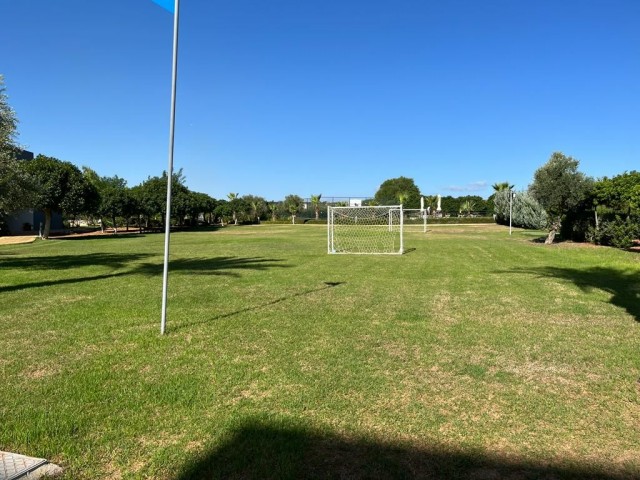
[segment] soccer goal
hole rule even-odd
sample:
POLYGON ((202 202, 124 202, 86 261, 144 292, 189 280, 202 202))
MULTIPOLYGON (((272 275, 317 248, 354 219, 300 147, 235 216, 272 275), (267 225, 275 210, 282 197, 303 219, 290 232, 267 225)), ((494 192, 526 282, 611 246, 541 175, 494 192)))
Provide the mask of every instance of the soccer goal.
POLYGON ((403 227, 405 231, 410 232, 418 232, 427 233, 427 210, 423 209, 403 209, 403 227))
POLYGON ((403 254, 403 218, 402 205, 396 206, 371 206, 349 207, 328 207, 328 253, 333 254, 403 254))

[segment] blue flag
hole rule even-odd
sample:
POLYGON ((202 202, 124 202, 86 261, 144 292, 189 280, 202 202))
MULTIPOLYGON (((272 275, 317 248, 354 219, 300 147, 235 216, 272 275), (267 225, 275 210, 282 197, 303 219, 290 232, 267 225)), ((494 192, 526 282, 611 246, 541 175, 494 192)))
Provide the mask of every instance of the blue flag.
POLYGON ((174 11, 174 1, 172 0, 151 0, 155 3, 172 13, 176 13, 174 11))

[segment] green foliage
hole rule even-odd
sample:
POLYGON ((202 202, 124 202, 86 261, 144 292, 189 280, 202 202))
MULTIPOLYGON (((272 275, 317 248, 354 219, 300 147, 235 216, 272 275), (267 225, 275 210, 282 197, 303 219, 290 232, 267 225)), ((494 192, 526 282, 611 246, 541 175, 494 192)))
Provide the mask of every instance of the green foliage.
POLYGON ((268 210, 266 201, 263 197, 252 195, 244 195, 242 198, 245 203, 247 207, 247 219, 253 222, 260 222, 261 219, 266 219, 268 210))
MULTIPOLYGON (((514 196, 512 206, 512 216, 511 221, 513 226, 528 229, 543 229, 547 224, 547 217, 546 213, 539 203, 527 192, 513 192, 514 196)), ((499 190, 494 197, 494 203, 496 223, 507 225, 509 224, 509 212, 510 208, 509 201, 509 190, 499 190)))
POLYGON ((0 217, 10 212, 29 207, 33 200, 34 186, 31 178, 21 167, 21 163, 16 158, 15 153, 18 147, 16 142, 17 138, 17 127, 18 121, 15 113, 8 103, 3 76, 0 74, 0 217))
POLYGON ((497 192, 513 190, 514 186, 507 181, 503 182, 498 182, 493 184, 492 187, 495 192, 497 192))
POLYGON ((547 163, 538 169, 534 175, 534 181, 530 188, 530 192, 548 214, 549 236, 546 243, 552 242, 555 235, 559 229, 564 216, 579 205, 589 194, 592 188, 593 181, 578 170, 579 161, 558 152, 554 152, 547 163))
POLYGON ((317 220, 319 219, 320 209, 320 203, 322 195, 323 194, 319 194, 315 195, 311 195, 311 196, 310 200, 314 208, 315 218, 317 220))
POLYGON ((70 162, 65 162, 55 158, 42 155, 38 155, 35 159, 24 162, 23 167, 33 179, 37 188, 34 200, 34 207, 45 212, 45 225, 43 233, 44 238, 48 238, 52 211, 60 211, 64 213, 73 215, 93 210, 99 197, 97 191, 93 185, 87 181, 80 170, 70 162))
POLYGON ((623 219, 619 216, 615 216, 615 218, 610 220, 605 220, 601 222, 598 229, 591 227, 588 232, 588 239, 596 244, 610 246, 623 249, 628 248, 634 245, 634 241, 640 240, 640 217, 627 217, 623 219))
POLYGON ((636 171, 631 171, 616 176, 612 178, 605 177, 594 184, 594 204, 606 206, 622 214, 629 215, 634 212, 640 211, 640 172, 636 171))
POLYGON ((6 88, 4 84, 4 77, 0 74, 0 155, 8 155, 12 150, 16 148, 17 128, 18 121, 14 110, 10 107, 6 93, 6 88))
POLYGON ((405 208, 419 208, 421 194, 413 179, 401 176, 401 177, 385 180, 381 185, 375 195, 376 202, 381 205, 392 205, 400 203, 400 199, 404 200, 403 204, 405 208))
POLYGON ((295 218, 297 214, 300 210, 304 202, 302 198, 297 195, 287 195, 285 198, 283 203, 284 207, 290 214, 292 219, 292 223, 295 223, 295 218))

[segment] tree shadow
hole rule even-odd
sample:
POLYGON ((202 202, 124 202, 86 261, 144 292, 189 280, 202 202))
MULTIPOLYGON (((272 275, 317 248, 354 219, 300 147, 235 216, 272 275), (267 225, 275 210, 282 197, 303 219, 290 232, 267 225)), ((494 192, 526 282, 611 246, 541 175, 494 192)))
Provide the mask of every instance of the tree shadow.
POLYGON ((183 323, 176 328, 179 329, 195 325, 202 324, 235 316, 244 313, 260 310, 280 303, 289 300, 325 290, 344 284, 345 282, 323 282, 323 286, 302 291, 294 294, 286 295, 262 304, 248 307, 227 313, 218 315, 214 317, 205 320, 183 323))
POLYGON ((582 290, 588 292, 597 289, 607 292, 612 295, 609 303, 625 309, 636 321, 640 323, 640 272, 623 271, 607 267, 595 267, 578 269, 553 267, 542 267, 538 268, 513 270, 510 272, 528 273, 542 277, 560 278, 572 282, 582 290))
MULTIPOLYGON (((180 272, 197 275, 224 275, 239 276, 238 270, 249 270, 262 271, 277 267, 285 268, 290 266, 282 263, 282 259, 256 257, 236 257, 226 256, 220 257, 178 258, 169 260, 169 272, 180 272)), ((137 265, 130 273, 154 276, 162 273, 164 268, 164 262, 157 262, 155 263, 145 263, 137 265)))
POLYGON ((18 257, 5 258, 4 254, 0 255, 0 261, 3 268, 14 268, 36 270, 59 270, 74 269, 89 266, 103 266, 115 269, 123 268, 134 262, 142 260, 151 256, 151 254, 139 253, 140 254, 132 253, 127 254, 115 253, 92 253, 88 254, 83 254, 65 255, 18 257))
MULTIPOLYGON (((85 255, 66 255, 42 257, 23 257, 6 259, 2 258, 2 267, 38 270, 60 270, 99 265, 112 268, 115 272, 96 275, 38 281, 13 285, 0 286, 0 293, 23 290, 30 288, 53 286, 108 279, 131 275, 161 276, 164 268, 163 262, 145 263, 133 263, 152 255, 148 254, 115 254, 98 253, 85 255)), ((278 267, 282 268, 289 267, 280 259, 253 257, 216 257, 212 258, 194 258, 169 260, 169 274, 177 272, 198 275, 214 275, 239 276, 238 270, 255 270, 260 271, 278 267)))
POLYGON ((109 233, 89 234, 91 235, 83 234, 74 234, 63 236, 53 236, 48 239, 50 241, 77 241, 104 240, 120 238, 144 238, 146 235, 143 233, 136 233, 130 232, 128 233, 109 233))
POLYGON ((404 444, 341 436, 312 430, 304 427, 275 425, 257 421, 251 421, 233 431, 223 444, 200 457, 188 462, 173 480, 224 479, 396 479, 549 479, 612 480, 632 477, 627 474, 592 465, 578 465, 574 462, 521 460, 473 450, 464 450, 437 444, 416 446, 404 444))

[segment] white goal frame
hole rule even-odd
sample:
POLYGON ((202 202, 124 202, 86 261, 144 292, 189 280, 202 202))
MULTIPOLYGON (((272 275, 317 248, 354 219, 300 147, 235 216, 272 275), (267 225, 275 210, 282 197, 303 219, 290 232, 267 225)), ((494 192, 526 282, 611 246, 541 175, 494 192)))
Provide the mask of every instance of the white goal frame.
POLYGON ((400 255, 404 253, 404 223, 402 205, 391 205, 389 206, 328 207, 327 216, 327 238, 329 254, 358 254, 381 255, 400 255))
MULTIPOLYGON (((404 223, 404 227, 408 232, 411 227, 420 227, 423 233, 427 233, 427 216, 428 218, 427 210, 423 209, 404 209, 402 213, 407 213, 410 215, 414 212, 419 212, 419 216, 422 221, 421 223, 404 223)), ((410 231, 415 231, 414 229, 410 231)))

